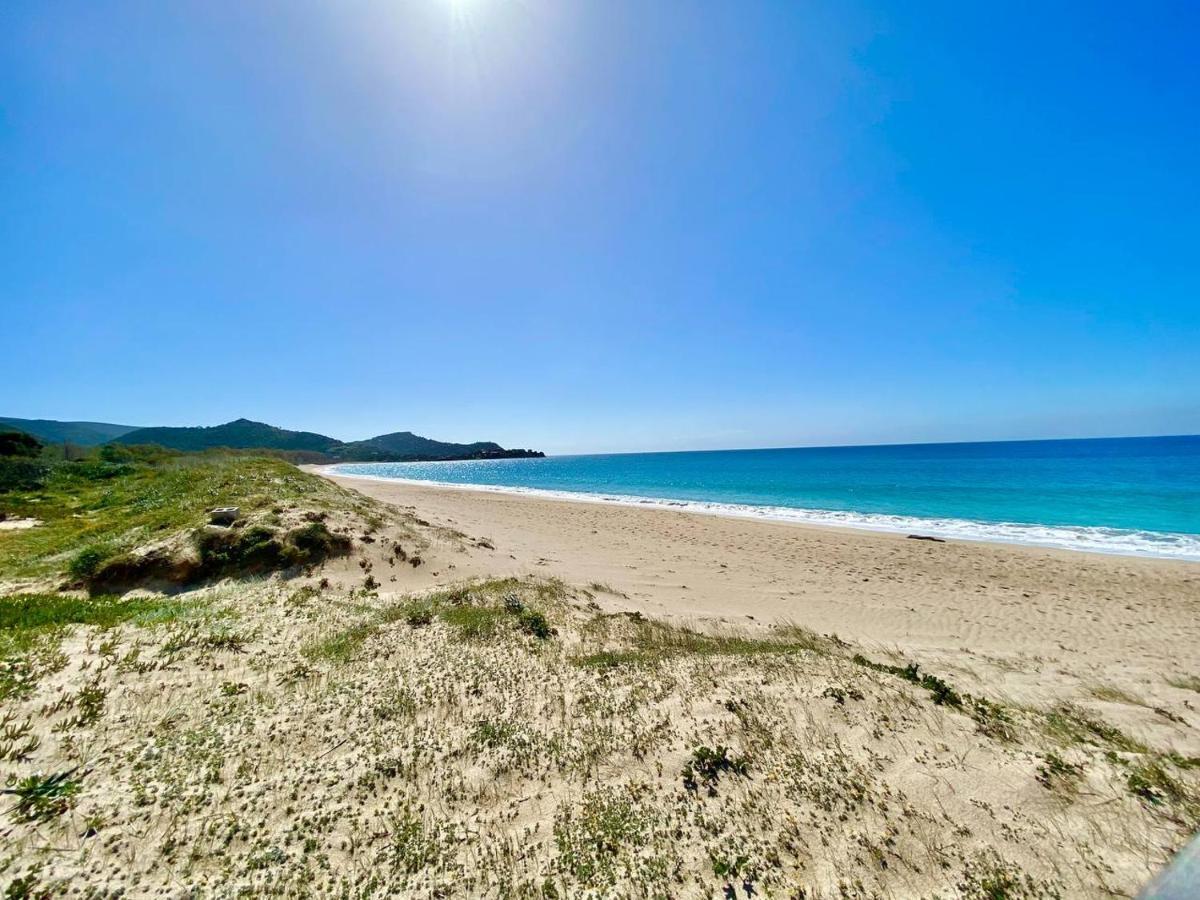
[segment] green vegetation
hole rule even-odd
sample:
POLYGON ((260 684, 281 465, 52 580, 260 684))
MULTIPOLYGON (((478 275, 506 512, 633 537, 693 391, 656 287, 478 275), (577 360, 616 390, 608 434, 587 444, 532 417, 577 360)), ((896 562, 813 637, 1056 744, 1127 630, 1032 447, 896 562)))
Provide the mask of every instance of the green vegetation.
POLYGON ((661 896, 671 872, 666 860, 658 855, 646 854, 646 848, 660 844, 660 815, 638 785, 600 787, 585 794, 577 810, 563 809, 555 821, 554 834, 560 865, 571 879, 586 887, 601 889, 611 888, 623 880, 632 880, 648 896, 661 896))
POLYGON ((168 621, 197 605, 158 597, 127 599, 106 596, 86 598, 65 594, 20 594, 0 598, 0 701, 29 695, 41 678, 62 668, 66 661, 59 648, 67 627, 73 625, 90 625, 106 629, 132 620, 146 623, 168 621))
MULTIPOLYGON (((238 505, 247 518, 285 504, 320 510, 346 504, 338 487, 277 460, 214 454, 193 456, 166 453, 157 448, 104 448, 91 459, 73 462, 34 462, 39 478, 0 488, 0 511, 10 516, 37 518, 41 526, 7 534, 0 544, 0 580, 63 576, 102 589, 107 585, 117 589, 143 576, 179 581, 169 554, 131 556, 133 550, 152 542, 160 545, 175 536, 198 533, 208 521, 207 511, 215 506, 238 505)), ((212 565, 202 567, 200 575, 231 573, 239 558, 254 567, 306 564, 348 549, 347 539, 335 537, 322 524, 314 522, 285 536, 266 538, 261 531, 224 537, 198 536, 202 558, 207 552, 212 565)))
POLYGON ((749 771, 749 762, 746 756, 730 756, 728 748, 719 744, 715 749, 705 746, 696 747, 682 771, 683 784, 690 791, 696 791, 703 785, 711 795, 715 795, 717 782, 726 773, 745 777, 749 771))
POLYGON ((940 677, 927 673, 922 673, 918 665, 910 662, 903 667, 875 662, 860 654, 855 654, 852 659, 854 663, 877 671, 897 676, 928 691, 936 705, 944 705, 962 709, 964 704, 962 695, 940 677))
POLYGON ((49 420, 0 417, 0 426, 7 426, 32 435, 49 444, 62 444, 67 443, 85 447, 102 444, 135 430, 136 426, 89 422, 69 422, 49 420))
POLYGON ((303 646, 302 653, 307 659, 325 661, 337 664, 348 662, 354 658, 363 644, 378 632, 384 623, 383 619, 371 619, 309 642, 303 646))
MULTIPOLYGON (((1152 807, 1165 807, 1186 827, 1193 830, 1200 826, 1200 795, 1170 771, 1170 757, 1140 759, 1130 766, 1126 779, 1126 784, 1130 792, 1152 807)), ((1185 764, 1182 768, 1190 767, 1185 764)))
POLYGON ((1185 675, 1168 679, 1169 684, 1180 689, 1187 690, 1200 693, 1200 676, 1194 675, 1185 675))
POLYGON ((0 430, 0 457, 35 457, 40 455, 43 444, 31 435, 17 431, 6 431, 0 430))
POLYGON ((1061 892, 1056 885, 1037 881, 1014 864, 1002 859, 993 849, 978 854, 967 868, 964 880, 957 885, 959 896, 966 900, 1059 900, 1061 892))
POLYGON ((1064 745, 1089 744, 1131 753, 1143 754, 1149 752, 1145 745, 1081 707, 1068 703, 1062 703, 1051 709, 1044 717, 1044 726, 1049 735, 1064 745))
POLYGON ((1083 767, 1077 764, 1069 763, 1053 750, 1044 754, 1042 763, 1037 770, 1037 779, 1047 790, 1063 790, 1069 793, 1073 793, 1083 773, 1083 767))
POLYGON ((1145 702, 1126 691, 1111 685, 1103 684, 1093 684, 1088 687, 1089 693, 1097 699, 1106 702, 1137 706, 1146 706, 1145 702))
POLYGON ((6 647, 4 642, 16 641, 19 634, 26 637, 38 631, 64 625, 85 624, 106 628, 141 617, 153 616, 161 621, 165 613, 171 613, 187 608, 188 604, 159 597, 142 597, 129 599, 107 596, 85 598, 66 594, 20 594, 0 598, 0 648, 6 647))
POLYGON ((70 808, 74 797, 80 791, 80 780, 74 777, 77 769, 48 776, 34 774, 18 780, 14 787, 6 789, 1 793, 12 795, 17 798, 15 813, 18 821, 31 822, 45 822, 60 816, 70 808))
POLYGON ((421 628, 436 620, 444 622, 460 639, 473 641, 491 638, 508 627, 542 641, 557 634, 543 611, 528 607, 527 602, 547 602, 544 598, 555 596, 561 588, 556 584, 522 582, 516 579, 496 579, 390 605, 374 611, 366 618, 336 632, 305 644, 302 652, 307 658, 343 664, 355 658, 363 644, 387 625, 402 621, 413 628, 421 628))
POLYGON ((712 634, 647 618, 635 613, 597 617, 592 630, 601 640, 618 642, 620 646, 578 656, 575 661, 578 665, 603 669, 632 665, 658 664, 681 656, 748 656, 811 653, 823 654, 829 652, 829 642, 808 629, 790 625, 775 629, 768 635, 758 637, 734 632, 712 634))

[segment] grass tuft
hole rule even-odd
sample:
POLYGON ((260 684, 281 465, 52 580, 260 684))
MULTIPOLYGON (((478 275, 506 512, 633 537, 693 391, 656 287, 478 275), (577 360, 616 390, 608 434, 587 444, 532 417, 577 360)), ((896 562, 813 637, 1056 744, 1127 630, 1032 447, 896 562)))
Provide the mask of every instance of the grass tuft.
POLYGON ((81 789, 80 780, 74 777, 77 768, 69 771, 47 776, 39 774, 30 775, 17 781, 14 787, 4 789, 1 793, 16 796, 17 802, 14 813, 18 821, 29 822, 45 822, 64 814, 73 803, 73 798, 81 789))

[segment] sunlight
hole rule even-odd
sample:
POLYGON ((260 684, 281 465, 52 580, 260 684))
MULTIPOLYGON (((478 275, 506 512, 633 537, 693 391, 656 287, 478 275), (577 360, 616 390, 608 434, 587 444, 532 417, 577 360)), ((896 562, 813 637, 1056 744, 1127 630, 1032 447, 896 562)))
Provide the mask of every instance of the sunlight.
POLYGON ((485 0, 442 0, 449 6, 451 17, 455 24, 467 24, 473 13, 477 11, 485 0))

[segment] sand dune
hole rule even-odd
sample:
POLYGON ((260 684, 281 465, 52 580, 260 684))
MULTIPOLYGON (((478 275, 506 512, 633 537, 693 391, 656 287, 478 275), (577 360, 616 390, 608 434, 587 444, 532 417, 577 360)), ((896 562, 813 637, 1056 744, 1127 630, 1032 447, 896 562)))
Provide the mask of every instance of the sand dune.
POLYGON ((432 521, 490 538, 495 550, 475 548, 459 565, 459 574, 551 574, 579 584, 606 584, 624 596, 598 595, 608 607, 635 609, 673 620, 717 620, 762 626, 789 621, 955 671, 1006 700, 1037 705, 1064 699, 1103 705, 1106 715, 1137 733, 1200 754, 1197 732, 1153 710, 1174 708, 1200 724, 1190 705, 1195 695, 1169 683, 1200 670, 1200 564, 963 541, 926 542, 898 535, 720 517, 659 508, 642 508, 332 476, 335 481, 383 501, 415 508, 432 521), (1119 695, 1139 702, 1115 704, 1099 698, 1119 695))

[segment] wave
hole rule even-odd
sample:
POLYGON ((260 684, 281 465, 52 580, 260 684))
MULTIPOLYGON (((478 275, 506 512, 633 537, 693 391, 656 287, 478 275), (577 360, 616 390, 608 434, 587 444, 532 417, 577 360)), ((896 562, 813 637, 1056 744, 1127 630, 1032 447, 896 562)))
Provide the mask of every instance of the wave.
POLYGON ((947 539, 1006 543, 1109 554, 1200 561, 1200 535, 1091 526, 1068 526, 926 517, 772 506, 760 506, 707 501, 644 497, 628 495, 451 482, 366 474, 347 470, 349 464, 327 467, 337 475, 377 481, 497 493, 526 495, 551 499, 642 507, 658 507, 701 514, 893 533, 916 534, 947 539))

